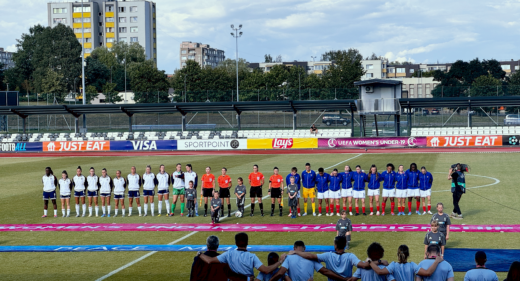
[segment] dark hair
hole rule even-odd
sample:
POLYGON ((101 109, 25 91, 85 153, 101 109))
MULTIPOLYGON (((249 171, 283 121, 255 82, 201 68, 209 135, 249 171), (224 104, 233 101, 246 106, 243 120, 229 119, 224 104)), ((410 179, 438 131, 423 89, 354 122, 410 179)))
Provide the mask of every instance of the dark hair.
POLYGON ((257 164, 255 164, 254 163, 253 168, 256 167, 258 169, 259 168, 257 164))
POLYGON ((485 252, 483 251, 477 251, 475 255, 475 260, 478 266, 484 266, 487 260, 487 257, 485 252))
POLYGON ((441 249, 440 248, 439 246, 435 244, 430 244, 432 245, 429 245, 427 249, 427 253, 432 254, 434 253, 439 254, 441 249))
POLYGON ((356 168, 361 168, 361 166, 360 165, 356 165, 356 168))
POLYGON ((89 171, 90 169, 95 170, 95 168, 94 167, 90 167, 89 171))
POLYGON ((408 258, 410 254, 409 253, 409 249, 407 245, 400 245, 398 249, 398 253, 397 254, 398 258, 398 262, 401 263, 407 263, 407 258, 408 258))
POLYGON ((306 163, 305 166, 309 166, 310 168, 311 164, 310 163, 306 163))
POLYGON ((279 168, 275 166, 273 169, 274 170, 278 170, 279 168))
POLYGON ((66 178, 68 178, 68 174, 66 170, 62 170, 64 171, 61 173, 66 175, 66 178))
POLYGON ((391 163, 389 163, 385 166, 387 167, 391 167, 393 172, 395 170, 395 166, 391 163))
POLYGON ((336 245, 337 249, 344 250, 346 246, 347 242, 347 240, 345 236, 336 236, 334 240, 334 244, 336 245))
POLYGON ((101 170, 106 172, 107 170, 108 169, 104 168, 101 170))
POLYGON ((383 257, 384 255, 384 249, 380 243, 374 242, 368 247, 367 252, 368 257, 373 260, 377 260, 383 257))
POLYGON ((279 260, 279 256, 278 254, 274 252, 270 252, 268 255, 267 260, 268 258, 268 265, 270 265, 274 264, 279 260))
POLYGON ((227 168, 223 167, 222 169, 226 171, 227 171, 227 168))
POLYGON ((514 261, 511 265, 507 275, 507 281, 516 281, 520 280, 520 262, 518 261, 514 261))
POLYGON ((209 166, 205 167, 208 168, 211 170, 211 167, 209 166))
POLYGON ((318 172, 324 172, 324 168, 320 167, 318 170, 318 172))
POLYGON ((416 171, 417 169, 417 164, 415 163, 411 163, 410 165, 410 169, 409 167, 410 171, 411 171, 416 171), (414 168, 413 170, 412 169, 412 165, 414 168))
POLYGON ((49 174, 53 175, 53 172, 51 167, 46 167, 45 170, 49 170, 49 174))
POLYGON ((333 169, 333 171, 338 172, 338 169, 334 168, 336 169, 333 169))
POLYGON ((194 185, 194 182, 191 180, 188 182, 194 185))
POLYGON ((235 235, 235 242, 237 247, 247 247, 248 245, 248 237, 247 233, 244 232, 240 232, 235 235))
POLYGON ((350 166, 348 164, 349 170, 348 168, 348 172, 352 172, 352 170, 350 166))
POLYGON ((164 164, 160 164, 160 167, 164 167, 165 165, 164 164))
POLYGON ((460 173, 464 173, 465 171, 465 169, 464 169, 462 164, 458 163, 456 165, 456 170, 462 172, 460 173), (460 166, 460 170, 459 168, 460 166))
POLYGON ((243 178, 242 177, 238 177, 237 180, 239 180, 243 182, 243 178))
POLYGON ((208 250, 217 250, 219 246, 219 238, 216 236, 212 235, 207 238, 206 246, 207 245, 208 250))
POLYGON ((299 240, 294 243, 294 248, 300 247, 305 248, 305 245, 303 241, 299 240))
POLYGON ((192 165, 190 164, 186 164, 186 167, 188 167, 192 168, 192 165))
POLYGON ((77 169, 79 169, 81 172, 82 170, 81 166, 78 166, 77 169))
POLYGON ((176 166, 180 166, 178 165, 182 166, 182 164, 181 163, 177 163, 176 166))
POLYGON ((292 167, 291 171, 293 171, 297 172, 299 170, 295 167, 292 167))
POLYGON ((375 164, 372 164, 370 170, 370 172, 368 174, 368 179, 370 180, 372 172, 371 169, 374 168, 377 170, 375 172, 376 180, 378 179, 378 175, 377 168, 375 164))

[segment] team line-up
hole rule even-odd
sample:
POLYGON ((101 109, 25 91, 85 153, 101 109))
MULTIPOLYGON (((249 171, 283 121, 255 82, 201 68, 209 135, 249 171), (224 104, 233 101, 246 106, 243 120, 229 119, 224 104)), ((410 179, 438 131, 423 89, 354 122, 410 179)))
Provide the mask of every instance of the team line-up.
MULTIPOLYGON (((419 170, 414 162, 406 172, 402 164, 396 172, 392 163, 386 164, 386 170, 379 174, 376 165, 371 166, 368 173, 364 172, 358 164, 353 172, 349 165, 345 166, 345 171, 340 173, 335 168, 331 174, 325 173, 323 168, 319 168, 317 173, 311 169, 311 165, 306 163, 304 171, 300 174, 295 166, 285 179, 279 174, 279 170, 276 166, 268 181, 271 200, 271 216, 274 216, 276 200, 279 206, 280 216, 283 210, 283 189, 287 187, 291 217, 301 216, 299 198, 303 196, 304 206, 303 216, 307 215, 308 199, 310 199, 314 216, 322 216, 322 203, 325 202, 325 215, 333 217, 335 204, 336 215, 340 217, 340 198, 343 203, 343 210, 347 211, 347 200, 350 215, 353 215, 351 201, 355 201, 355 215, 359 215, 359 201, 361 201, 362 214, 366 216, 365 207, 365 199, 368 194, 370 209, 370 215, 374 215, 374 200, 376 207, 376 215, 385 215, 387 199, 391 200, 391 212, 393 216, 397 197, 398 215, 405 215, 405 204, 408 197, 408 215, 412 215, 412 201, 416 199, 416 213, 420 215, 420 205, 422 200, 424 214, 431 214, 431 191, 433 176, 423 167, 419 170), (383 186, 381 208, 379 199, 381 182, 383 186), (315 205, 316 196, 318 200, 318 214, 315 205)), ((74 194, 76 206, 76 217, 87 215, 85 197, 88 198, 89 217, 93 215, 93 203, 96 218, 99 214, 98 197, 101 197, 102 215, 110 217, 112 192, 115 203, 115 217, 121 204, 122 216, 125 215, 124 197, 127 191, 129 203, 128 216, 132 215, 132 206, 135 198, 139 216, 142 216, 141 201, 141 187, 144 201, 144 216, 148 216, 148 204, 150 204, 151 215, 154 216, 154 197, 157 189, 158 203, 158 216, 162 214, 162 203, 164 198, 167 215, 173 216, 179 200, 182 217, 187 203, 188 216, 198 216, 197 199, 198 176, 192 169, 192 164, 185 165, 186 171, 182 171, 182 164, 176 164, 176 170, 171 175, 165 171, 165 166, 161 164, 159 173, 155 174, 151 172, 151 167, 147 166, 145 172, 142 176, 136 173, 136 167, 132 166, 126 178, 121 175, 121 171, 117 169, 115 178, 109 176, 106 169, 102 169, 101 176, 97 176, 94 168, 90 168, 88 177, 83 175, 81 166, 76 169, 76 174, 71 180, 65 170, 59 180, 55 177, 51 168, 47 167, 42 178, 43 186, 44 212, 43 218, 47 216, 48 201, 52 200, 54 207, 54 216, 57 217, 56 188, 59 187, 59 193, 62 205, 62 215, 66 217, 70 216, 70 197, 74 194), (172 205, 169 201, 170 186, 172 186, 172 205), (80 213, 80 200, 82 205, 82 213, 80 213)), ((209 200, 212 217, 224 216, 224 199, 227 204, 229 217, 231 213, 230 199, 232 182, 226 168, 222 168, 220 176, 216 179, 207 166, 201 180, 202 184, 200 206, 204 197, 204 216, 207 216, 209 200), (219 188, 217 193, 216 187, 217 183, 219 188)), ((248 178, 250 187, 251 211, 250 216, 254 216, 255 202, 259 203, 260 213, 264 217, 264 210, 262 200, 262 188, 266 179, 255 164, 248 178)), ((237 215, 242 218, 247 191, 243 179, 239 177, 234 192, 238 207, 237 215)), ((465 186, 464 177, 458 177, 459 185, 465 186)))

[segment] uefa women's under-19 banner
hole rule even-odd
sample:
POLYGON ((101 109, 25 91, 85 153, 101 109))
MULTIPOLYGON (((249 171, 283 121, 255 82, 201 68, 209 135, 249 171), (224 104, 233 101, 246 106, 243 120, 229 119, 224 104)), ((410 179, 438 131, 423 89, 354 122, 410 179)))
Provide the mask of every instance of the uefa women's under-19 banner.
POLYGON ((357 148, 376 147, 380 148, 399 147, 425 147, 427 144, 426 137, 372 137, 368 138, 320 138, 318 141, 318 148, 357 148))

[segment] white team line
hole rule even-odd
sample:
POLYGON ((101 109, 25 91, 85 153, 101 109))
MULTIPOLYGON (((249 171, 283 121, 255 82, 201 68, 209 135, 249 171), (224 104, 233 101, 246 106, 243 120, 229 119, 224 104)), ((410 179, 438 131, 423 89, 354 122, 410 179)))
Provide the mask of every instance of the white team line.
MULTIPOLYGON (((96 281, 100 281, 104 280, 121 271, 137 263, 158 252, 159 251, 152 251, 135 260, 132 261, 113 271, 97 279, 96 281)), ((168 245, 172 245, 182 241, 191 236, 197 233, 198 233, 198 231, 194 231, 172 242, 167 244, 168 245)), ((341 164, 351 160, 359 157, 363 155, 364 154, 359 154, 355 156, 329 167, 325 168, 327 170, 341 164)), ((265 195, 262 199, 263 200, 269 197, 269 195, 265 195)), ((228 218, 228 216, 224 216, 219 220, 223 220, 226 218, 228 218)), ((245 205, 244 209, 248 208, 252 205, 250 204, 246 206, 245 205)), ((232 214, 236 213, 236 211, 235 210, 232 214)))

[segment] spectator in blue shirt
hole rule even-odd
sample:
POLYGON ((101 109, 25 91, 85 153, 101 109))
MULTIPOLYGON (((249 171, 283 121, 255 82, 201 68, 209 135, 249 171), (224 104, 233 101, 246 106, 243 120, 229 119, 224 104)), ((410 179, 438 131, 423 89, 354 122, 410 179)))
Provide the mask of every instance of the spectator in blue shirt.
MULTIPOLYGON (((295 180, 295 182, 294 182, 298 187, 298 193, 297 197, 298 203, 297 208, 298 216, 301 216, 300 211, 300 203, 299 199, 301 196, 300 192, 301 184, 301 180, 300 175, 296 172, 298 171, 296 167, 294 167, 291 169, 291 173, 286 176, 286 186, 287 186, 291 183, 290 180, 291 176, 294 176, 295 180)), ((292 213, 291 213, 287 216, 292 216, 292 213)))
POLYGON ((433 181, 433 177, 431 173, 427 171, 425 167, 421 167, 421 172, 419 176, 420 196, 422 201, 423 209, 423 215, 430 214, 431 216, 431 189, 433 181), (426 208, 426 198, 427 200, 427 211, 426 208))
MULTIPOLYGON (((278 272, 279 268, 277 268, 272 272, 268 274, 265 274, 261 272, 258 275, 255 279, 255 281, 268 281, 278 272)), ((279 260, 279 255, 277 254, 278 253, 273 252, 269 253, 267 258, 268 260, 268 265, 277 264, 279 260)), ((276 281, 280 281, 284 279, 281 276, 278 280, 277 278, 276 281)))
MULTIPOLYGON (((441 261, 438 265, 432 275, 427 277, 425 276, 417 276, 416 281, 424 280, 425 281, 454 281, 454 274, 452 266, 446 261, 441 261)), ((415 273, 418 274, 420 269, 425 269, 429 268, 432 264, 436 262, 437 256, 440 256, 440 247, 435 244, 428 246, 427 255, 427 259, 426 259, 419 263, 418 268, 415 273)))
POLYGON ((278 268, 284 260, 286 255, 282 255, 279 262, 268 266, 263 265, 263 264, 256 255, 247 251, 248 241, 248 235, 243 232, 235 235, 235 241, 237 249, 228 251, 216 257, 212 257, 199 253, 199 257, 205 262, 209 264, 218 263, 227 263, 233 272, 250 277, 254 277, 254 268, 265 274, 269 274, 278 268))
MULTIPOLYGON (((394 276, 391 274, 384 275, 380 275, 370 268, 368 269, 358 268, 350 280, 353 281, 360 279, 363 281, 388 281, 395 280, 394 276)), ((381 261, 384 255, 384 249, 379 243, 375 242, 368 247, 367 252, 369 260, 368 261, 370 265, 372 262, 376 262, 379 264, 377 266, 382 269, 385 268, 389 264, 385 261, 381 261)))
POLYGON ((420 207, 420 201, 419 180, 419 176, 420 172, 418 170, 417 165, 416 163, 412 163, 411 165, 410 163, 410 168, 406 171, 407 179, 407 187, 408 207, 409 211, 408 215, 412 215, 412 204, 414 197, 416 200, 416 212, 418 215, 422 215, 419 211, 420 207))
POLYGON ((498 278, 495 272, 485 267, 485 263, 487 262, 487 257, 484 251, 478 251, 475 255, 476 268, 468 271, 464 277, 464 281, 498 281, 498 278))
POLYGON ((324 172, 324 170, 321 166, 318 170, 318 174, 316 176, 316 182, 318 202, 318 216, 322 216, 322 201, 325 200, 326 209, 327 215, 329 210, 328 193, 329 189, 330 175, 324 172))
POLYGON ((342 178, 342 184, 341 195, 343 203, 343 210, 347 210, 346 204, 348 198, 349 213, 352 217, 352 199, 353 195, 352 184, 352 178, 353 172, 348 164, 345 167, 345 172, 343 172, 339 174, 342 178))
POLYGON ((308 198, 312 199, 311 200, 312 205, 313 215, 316 216, 315 207, 315 181, 316 175, 315 171, 311 170, 311 166, 310 163, 306 163, 305 166, 305 171, 303 171, 301 176, 302 180, 303 192, 302 192, 304 203, 304 211, 303 216, 307 215, 308 198))

